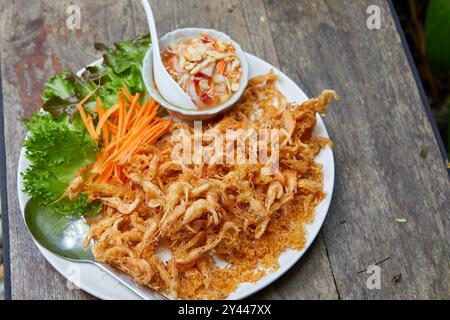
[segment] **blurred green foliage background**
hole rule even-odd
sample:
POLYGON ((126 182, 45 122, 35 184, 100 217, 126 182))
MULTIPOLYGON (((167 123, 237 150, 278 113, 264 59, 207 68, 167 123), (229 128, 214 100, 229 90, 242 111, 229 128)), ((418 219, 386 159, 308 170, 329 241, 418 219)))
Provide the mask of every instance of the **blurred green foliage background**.
POLYGON ((421 77, 435 118, 439 129, 447 148, 448 153, 450 150, 450 0, 393 0, 403 28, 406 34, 408 42, 421 77))

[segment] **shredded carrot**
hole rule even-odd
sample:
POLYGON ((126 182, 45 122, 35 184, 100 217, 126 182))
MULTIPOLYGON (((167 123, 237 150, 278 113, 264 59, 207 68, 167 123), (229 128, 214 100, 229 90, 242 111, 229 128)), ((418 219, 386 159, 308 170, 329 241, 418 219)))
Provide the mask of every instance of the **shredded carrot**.
POLYGON ((126 109, 126 105, 124 101, 123 100, 123 96, 119 93, 119 105, 120 103, 119 111, 118 134, 119 139, 124 133, 124 122, 126 109))
POLYGON ((94 183, 94 184, 98 184, 107 182, 114 172, 114 165, 109 165, 109 166, 97 179, 94 183))
POLYGON ((109 132, 110 130, 112 134, 117 134, 118 129, 117 126, 109 122, 108 121, 107 126, 109 130, 109 132))
POLYGON ((82 106, 81 103, 77 105, 77 108, 80 114, 81 118, 84 123, 89 134, 96 144, 98 143, 99 137, 96 133, 94 128, 93 125, 92 119, 90 116, 86 116, 86 115, 82 106))
POLYGON ((103 126, 106 122, 110 116, 118 110, 120 106, 119 104, 115 104, 115 105, 108 109, 101 117, 97 125, 96 129, 96 133, 99 135, 103 126))
POLYGON ((131 103, 130 108, 127 113, 126 117, 125 118, 124 128, 127 129, 130 121, 130 119, 133 113, 135 106, 136 106, 139 99, 140 95, 138 92, 134 97, 131 103))
POLYGON ((122 173, 121 171, 121 167, 117 165, 115 165, 114 168, 114 177, 116 180, 118 182, 122 184, 124 183, 124 182, 121 177, 122 173))
POLYGON ((140 94, 131 95, 125 86, 118 94, 118 102, 109 108, 105 110, 100 99, 95 100, 98 114, 98 122, 95 127, 92 117, 84 111, 82 104, 90 98, 86 97, 78 107, 79 111, 87 130, 94 141, 98 142, 102 142, 101 149, 97 154, 97 160, 92 167, 91 171, 94 175, 89 179, 89 183, 96 184, 107 182, 112 179, 118 183, 122 184, 126 182, 127 178, 123 171, 122 167, 142 145, 155 143, 160 137, 169 131, 172 125, 172 121, 162 119, 156 116, 159 106, 152 98, 142 105, 139 104, 140 94))
POLYGON ((84 103, 89 100, 92 95, 97 91, 95 90, 91 91, 86 97, 81 100, 77 106, 77 108, 80 114, 80 116, 83 122, 84 123, 89 134, 96 144, 98 143, 99 137, 93 129, 93 122, 91 117, 86 116, 83 106, 84 103))
MULTIPOLYGON (((103 135, 103 146, 106 147, 108 146, 109 140, 109 133, 108 126, 104 126, 102 129, 103 135)), ((97 98, 96 102, 97 110, 98 113, 100 118, 104 115, 104 111, 105 112, 101 101, 100 98, 97 98)), ((96 133, 98 134, 97 131, 96 133)))
POLYGON ((125 84, 123 84, 122 88, 122 92, 129 102, 131 102, 133 99, 133 97, 129 91, 125 84))
POLYGON ((128 149, 127 153, 120 161, 124 163, 129 160, 139 146, 143 144, 153 144, 160 136, 166 132, 168 128, 171 124, 169 121, 164 123, 160 123, 149 129, 143 132, 135 142, 128 149))

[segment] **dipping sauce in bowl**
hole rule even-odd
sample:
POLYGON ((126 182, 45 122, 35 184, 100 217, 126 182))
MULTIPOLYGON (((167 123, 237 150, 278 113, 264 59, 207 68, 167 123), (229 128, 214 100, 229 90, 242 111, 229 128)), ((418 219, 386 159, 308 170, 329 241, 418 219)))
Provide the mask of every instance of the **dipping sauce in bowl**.
POLYGON ((199 110, 211 109, 223 104, 229 100, 235 92, 239 91, 240 87, 240 80, 242 76, 241 62, 236 54, 236 49, 232 43, 220 39, 216 39, 210 35, 204 33, 197 37, 180 39, 171 43, 162 51, 161 55, 164 66, 172 77, 190 97, 199 110))

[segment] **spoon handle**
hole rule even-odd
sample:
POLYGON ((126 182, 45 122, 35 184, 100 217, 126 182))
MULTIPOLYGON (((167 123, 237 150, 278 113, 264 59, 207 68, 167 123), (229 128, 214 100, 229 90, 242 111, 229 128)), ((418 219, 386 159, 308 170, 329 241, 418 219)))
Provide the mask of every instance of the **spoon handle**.
POLYGON ((151 8, 148 2, 148 0, 141 0, 141 4, 144 10, 146 15, 149 28, 152 42, 153 50, 153 58, 158 64, 160 63, 162 64, 159 47, 158 38, 156 30, 156 26, 153 13, 151 8))
POLYGON ((155 291, 148 287, 144 286, 138 284, 134 281, 127 275, 123 272, 115 268, 103 263, 94 262, 94 264, 112 276, 122 284, 131 290, 140 297, 145 300, 168 300, 167 297, 155 291))

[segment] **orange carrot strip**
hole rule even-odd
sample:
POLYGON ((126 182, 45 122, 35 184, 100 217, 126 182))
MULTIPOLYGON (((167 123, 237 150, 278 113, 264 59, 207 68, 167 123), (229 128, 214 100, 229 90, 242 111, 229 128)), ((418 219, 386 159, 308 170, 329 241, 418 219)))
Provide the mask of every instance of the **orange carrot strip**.
POLYGON ((110 178, 113 173, 114 169, 114 167, 113 165, 109 165, 107 169, 100 175, 94 183, 95 184, 106 182, 107 182, 109 178, 110 178))
POLYGON ((120 138, 124 133, 123 123, 124 121, 126 110, 125 102, 123 100, 123 95, 119 92, 120 105, 119 112, 118 132, 117 137, 120 138))
POLYGON ((89 134, 96 144, 98 143, 99 137, 96 133, 93 126, 92 118, 89 116, 87 117, 85 112, 83 108, 81 103, 77 105, 77 108, 80 114, 81 118, 84 123, 87 130, 89 134))
POLYGON ((118 130, 117 126, 110 122, 107 123, 107 124, 109 131, 112 131, 110 132, 116 134, 118 130))
POLYGON ((134 97, 129 109, 125 118, 124 126, 124 130, 126 130, 128 128, 128 124, 130 120, 131 116, 140 96, 140 95, 138 92, 134 97))
POLYGON ((103 126, 111 115, 118 110, 120 106, 119 104, 116 104, 112 106, 112 107, 105 111, 105 113, 101 116, 97 125, 96 132, 98 134, 100 134, 100 132, 103 126))
POLYGON ((98 87, 96 89, 92 91, 85 97, 79 102, 79 105, 82 105, 89 100, 92 95, 97 91, 98 87))
MULTIPOLYGON (((135 132, 134 134, 130 136, 130 138, 125 141, 118 149, 116 145, 116 151, 110 156, 106 159, 104 163, 106 164, 114 161, 118 159, 122 153, 126 151, 130 146, 131 145, 136 142, 136 138, 143 132, 135 132)), ((104 168, 104 164, 100 169, 102 171, 104 168)))
MULTIPOLYGON (((140 130, 136 130, 120 147, 120 148, 116 149, 116 151, 106 159, 102 166, 98 169, 101 171, 105 170, 104 169, 106 164, 113 162, 119 159, 120 159, 122 154, 127 153, 128 149, 132 148, 135 144, 139 144, 139 136, 144 135, 148 130, 152 130, 154 128, 148 128, 144 129, 145 127, 144 125, 140 130)), ((142 124, 145 125, 145 123, 142 124)))
POLYGON ((147 143, 152 144, 159 138, 167 132, 170 125, 166 124, 165 125, 149 132, 142 137, 138 146, 130 150, 129 155, 131 157, 139 146, 147 143))
MULTIPOLYGON (((119 144, 124 143, 134 134, 136 135, 137 133, 133 131, 129 131, 126 135, 121 137, 122 138, 117 139, 108 146, 105 150, 107 152, 111 151, 116 148, 119 144)), ((144 129, 148 124, 145 122, 143 122, 140 127, 139 127, 135 130, 138 132, 144 129)))
POLYGON ((131 102, 133 99, 133 97, 129 91, 126 85, 124 84, 123 83, 122 90, 122 91, 128 101, 131 102))
POLYGON ((86 114, 81 104, 79 104, 78 103, 77 108, 80 114, 80 116, 82 120, 86 127, 86 128, 88 127, 88 123, 86 114))
POLYGON ((128 145, 127 149, 122 152, 120 156, 121 160, 122 161, 129 156, 127 155, 131 153, 135 150, 135 149, 141 145, 143 139, 157 129, 153 127, 148 127, 141 131, 140 131, 138 135, 133 139, 132 139, 128 145))
POLYGON ((171 120, 164 120, 156 116, 159 105, 153 99, 149 99, 143 106, 139 105, 140 94, 132 96, 125 86, 118 94, 119 98, 118 103, 111 108, 105 111, 100 100, 97 100, 97 110, 99 114, 99 122, 96 129, 92 131, 93 127, 92 118, 86 120, 89 131, 102 132, 104 141, 101 153, 97 154, 97 160, 94 165, 92 171, 100 176, 96 178, 95 184, 104 181, 108 181, 111 177, 119 183, 123 183, 127 179, 120 164, 126 163, 142 144, 154 142, 169 130, 172 124, 171 120), (126 104, 125 99, 129 100, 130 104, 126 104))
MULTIPOLYGON (((109 142, 109 132, 107 124, 106 126, 102 127, 103 135, 103 147, 107 147, 109 142)), ((102 104, 100 98, 97 98, 96 102, 97 110, 100 119, 104 114, 105 112, 102 104)))
POLYGON ((121 160, 121 162, 125 163, 130 160, 132 155, 137 152, 137 151, 139 147, 140 146, 144 144, 152 144, 154 143, 162 136, 167 132, 170 125, 164 126, 166 127, 161 128, 155 132, 149 132, 145 135, 135 144, 131 147, 129 151, 121 160))
POLYGON ((160 137, 168 131, 172 124, 171 122, 166 122, 168 123, 162 123, 157 125, 163 125, 159 128, 153 133, 148 136, 146 136, 143 142, 146 143, 152 143, 154 142, 160 137))
POLYGON ((116 165, 114 167, 114 177, 118 182, 122 184, 124 183, 120 176, 120 173, 121 167, 120 167, 116 165))
POLYGON ((133 130, 129 130, 126 134, 119 138, 114 141, 115 142, 111 141, 110 145, 104 150, 107 151, 111 151, 114 147, 123 142, 127 143, 126 142, 126 140, 130 138, 133 134, 135 135, 142 131, 145 127, 151 125, 151 121, 152 117, 156 114, 156 110, 154 110, 149 116, 145 117, 143 116, 142 118, 133 130))
POLYGON ((143 113, 140 118, 136 119, 135 123, 130 127, 130 131, 135 131, 140 127, 143 122, 147 123, 150 125, 152 120, 156 115, 158 106, 155 102, 151 104, 147 104, 143 113))
POLYGON ((88 122, 89 128, 88 130, 93 138, 96 142, 96 145, 100 139, 100 137, 96 134, 94 125, 92 117, 89 114, 88 118, 88 122))
POLYGON ((131 126, 130 131, 134 129, 132 128, 135 127, 137 122, 141 121, 146 113, 148 111, 152 108, 150 106, 149 108, 149 103, 148 101, 130 121, 130 123, 133 123, 133 126, 131 126))
POLYGON ((126 161, 130 159, 132 154, 134 153, 139 146, 148 141, 154 140, 155 141, 165 133, 172 123, 168 122, 166 123, 161 123, 154 126, 143 132, 142 133, 136 140, 136 142, 132 144, 127 152, 127 154, 123 157, 122 161, 126 161))

